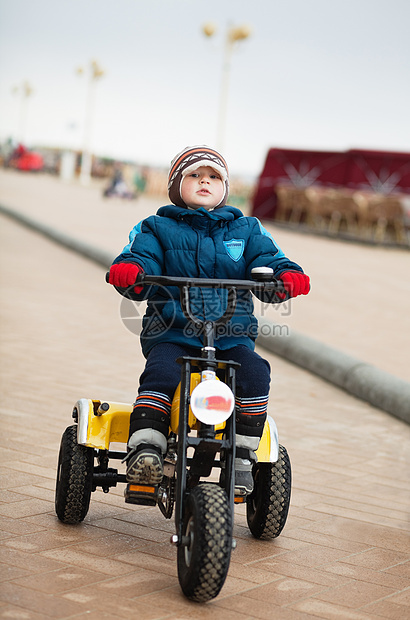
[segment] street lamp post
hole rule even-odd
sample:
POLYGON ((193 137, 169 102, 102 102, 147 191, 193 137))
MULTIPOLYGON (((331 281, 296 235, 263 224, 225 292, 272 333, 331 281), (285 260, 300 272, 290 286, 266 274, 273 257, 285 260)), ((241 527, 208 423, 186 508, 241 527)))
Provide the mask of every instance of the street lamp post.
MULTIPOLYGON (((96 81, 104 75, 104 71, 99 66, 96 60, 90 62, 89 80, 87 84, 86 105, 84 127, 84 135, 82 156, 81 163, 80 182, 83 184, 89 184, 91 175, 92 161, 91 145, 92 133, 92 127, 95 103, 95 89, 96 81)), ((77 70, 78 75, 82 75, 84 71, 82 67, 77 70)))
POLYGON ((19 119, 18 136, 19 141, 24 145, 26 138, 27 121, 28 105, 28 101, 29 97, 33 94, 33 89, 28 81, 24 81, 21 86, 17 86, 12 89, 13 94, 17 94, 21 96, 20 101, 19 119))
MULTIPOLYGON (((240 26, 228 26, 226 33, 224 48, 221 83, 220 90, 217 131, 217 148, 223 152, 224 147, 227 107, 228 100, 229 84, 232 56, 235 47, 238 42, 249 37, 251 33, 250 28, 246 25, 240 26)), ((216 28, 212 23, 208 23, 203 26, 203 32, 207 37, 211 37, 216 33, 216 28)))

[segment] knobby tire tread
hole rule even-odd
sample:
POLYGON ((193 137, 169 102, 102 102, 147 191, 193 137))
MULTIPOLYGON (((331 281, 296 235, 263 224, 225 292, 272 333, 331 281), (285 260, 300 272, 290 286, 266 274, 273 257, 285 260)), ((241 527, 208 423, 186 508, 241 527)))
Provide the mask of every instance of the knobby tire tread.
POLYGON ((217 597, 225 581, 229 567, 232 544, 232 517, 228 499, 225 490, 213 483, 202 483, 191 490, 186 502, 184 521, 184 535, 190 517, 193 516, 195 525, 194 541, 191 561, 188 567, 185 561, 185 551, 183 546, 178 547, 178 576, 183 593, 192 601, 203 603, 217 597))
POLYGON ((68 524, 78 524, 84 519, 88 511, 92 489, 93 465, 94 460, 93 449, 77 444, 77 425, 72 425, 66 429, 62 436, 59 456, 55 500, 55 511, 61 522, 68 524))
POLYGON ((273 539, 280 535, 286 523, 290 503, 291 489, 291 466, 289 457, 285 448, 280 445, 278 461, 274 463, 257 463, 254 467, 255 488, 253 492, 247 499, 247 520, 250 531, 255 538, 266 540, 273 539))

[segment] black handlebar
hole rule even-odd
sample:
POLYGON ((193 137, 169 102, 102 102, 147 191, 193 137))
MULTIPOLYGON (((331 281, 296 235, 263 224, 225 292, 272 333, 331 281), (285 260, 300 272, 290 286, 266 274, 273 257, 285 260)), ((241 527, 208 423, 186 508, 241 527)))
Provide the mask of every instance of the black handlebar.
MULTIPOLYGON (((226 289, 247 290, 257 292, 286 292, 281 281, 273 278, 272 281, 263 282, 252 280, 221 279, 203 278, 192 278, 173 276, 168 276, 160 275, 158 276, 141 273, 136 277, 135 285, 157 285, 166 287, 173 286, 180 288, 186 287, 215 288, 226 289)), ((109 282, 109 271, 106 274, 106 282, 109 282)))
MULTIPOLYGON (((227 323, 233 316, 236 308, 237 300, 237 290, 247 290, 256 293, 284 293, 286 292, 282 282, 273 278, 272 281, 239 280, 231 279, 224 280, 207 278, 194 278, 167 276, 162 275, 158 276, 141 273, 137 277, 135 283, 129 287, 137 286, 154 285, 168 287, 174 286, 180 288, 180 298, 181 308, 186 318, 198 327, 207 326, 204 335, 204 341, 206 345, 213 346, 214 330, 215 326, 227 323), (192 287, 204 288, 227 289, 227 304, 224 314, 217 319, 212 321, 204 320, 193 315, 191 309, 190 296, 189 292, 192 287)), ((109 282, 109 271, 106 274, 106 281, 109 282)))

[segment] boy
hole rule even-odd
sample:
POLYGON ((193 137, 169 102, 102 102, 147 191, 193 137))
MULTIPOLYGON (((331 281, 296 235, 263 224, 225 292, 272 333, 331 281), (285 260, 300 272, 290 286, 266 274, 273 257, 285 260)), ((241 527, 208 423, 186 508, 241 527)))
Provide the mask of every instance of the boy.
MULTIPOLYGON (((264 266, 273 268, 275 277, 281 279, 287 292, 279 301, 309 292, 309 279, 298 265, 287 258, 256 218, 246 217, 237 209, 226 205, 229 187, 227 163, 218 152, 206 146, 184 148, 172 161, 168 183, 169 196, 173 204, 160 208, 157 213, 138 224, 130 233, 130 241, 111 266, 109 282, 122 294, 136 300, 149 299, 141 336, 142 349, 147 360, 145 369, 140 378, 140 386, 130 421, 127 462, 127 481, 131 483, 158 484, 163 476, 163 456, 166 451, 172 398, 180 379, 180 367, 175 360, 182 355, 198 355, 202 344, 185 319, 179 301, 179 291, 165 291, 158 287, 132 286, 140 272, 156 275, 241 279, 250 279, 252 268, 264 266)), ((242 364, 237 373, 236 423, 235 493, 246 495, 254 489, 251 469, 266 418, 270 379, 270 364, 253 351, 257 328, 251 293, 240 290, 235 313, 224 332, 216 338, 217 359, 231 359, 242 364)), ((224 309, 224 290, 192 289, 196 312, 209 319, 220 316, 224 309)))

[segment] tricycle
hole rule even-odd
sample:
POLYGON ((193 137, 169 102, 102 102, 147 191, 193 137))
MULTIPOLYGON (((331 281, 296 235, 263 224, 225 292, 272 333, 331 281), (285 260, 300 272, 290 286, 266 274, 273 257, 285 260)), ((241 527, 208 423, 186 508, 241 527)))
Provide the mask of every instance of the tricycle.
POLYGON ((228 323, 235 310, 238 291, 243 290, 262 295, 273 295, 283 290, 269 268, 258 268, 251 273, 254 280, 223 280, 159 276, 140 274, 135 284, 179 287, 181 304, 185 317, 202 337, 203 345, 197 356, 183 356, 177 360, 181 366, 181 380, 172 403, 167 452, 164 459, 164 474, 160 483, 147 485, 127 483, 126 475, 109 466, 111 460, 125 460, 128 452, 111 449, 110 443, 127 443, 132 404, 81 398, 73 408, 74 423, 63 432, 59 455, 55 499, 57 517, 65 524, 80 524, 89 510, 91 494, 100 486, 105 493, 120 483, 125 483, 125 502, 133 504, 158 507, 166 519, 175 518, 175 532, 170 539, 177 549, 178 579, 184 595, 195 602, 205 602, 217 596, 226 580, 232 550, 236 545, 233 535, 234 504, 246 503, 247 524, 254 538, 269 540, 276 537, 282 532, 287 518, 291 492, 291 464, 286 449, 279 444, 277 428, 273 419, 268 415, 252 469, 254 488, 251 494, 235 496, 234 480, 235 434, 235 379, 238 363, 218 360, 214 337, 218 326, 228 323), (224 289, 226 293, 226 308, 224 314, 214 321, 203 320, 194 315, 190 303, 190 291, 192 287, 224 289))

